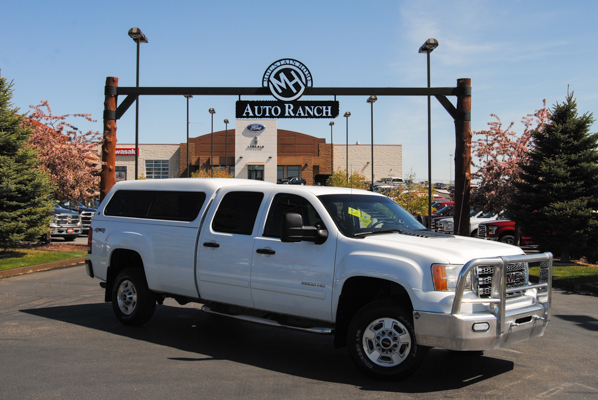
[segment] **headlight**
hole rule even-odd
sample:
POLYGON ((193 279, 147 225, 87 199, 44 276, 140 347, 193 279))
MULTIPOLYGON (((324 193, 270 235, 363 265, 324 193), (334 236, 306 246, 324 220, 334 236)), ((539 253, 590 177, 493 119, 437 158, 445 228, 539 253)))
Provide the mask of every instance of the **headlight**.
POLYGON ((448 231, 452 231, 453 229, 453 221, 446 221, 445 224, 445 229, 443 230, 448 231))
POLYGON ((487 229, 488 235, 495 235, 498 228, 498 226, 488 226, 487 229))
MULTIPOLYGON (((438 291, 455 291, 460 272, 463 266, 463 265, 432 264, 432 274, 434 285, 434 289, 438 291)), ((465 285, 465 290, 471 291, 471 273, 467 275, 465 285)))

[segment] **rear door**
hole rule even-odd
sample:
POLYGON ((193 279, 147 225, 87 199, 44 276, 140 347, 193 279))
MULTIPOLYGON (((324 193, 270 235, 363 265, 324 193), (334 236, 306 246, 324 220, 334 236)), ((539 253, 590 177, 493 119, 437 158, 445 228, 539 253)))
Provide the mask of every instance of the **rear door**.
POLYGON ((212 209, 207 216, 203 226, 198 245, 197 274, 197 279, 200 295, 204 299, 249 307, 253 307, 253 303, 250 288, 250 280, 256 222, 265 195, 262 191, 243 188, 243 190, 227 188, 219 193, 214 202, 217 206, 212 209))

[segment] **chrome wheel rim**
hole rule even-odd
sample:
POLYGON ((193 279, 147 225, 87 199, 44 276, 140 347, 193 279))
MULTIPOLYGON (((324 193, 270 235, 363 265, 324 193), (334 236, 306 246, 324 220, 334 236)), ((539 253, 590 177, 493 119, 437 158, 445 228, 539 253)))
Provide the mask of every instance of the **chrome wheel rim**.
POLYGON ((410 352, 412 343, 410 334, 405 326, 397 320, 392 318, 382 318, 373 321, 366 327, 362 342, 363 348, 367 357, 374 363, 380 366, 387 367, 394 367, 405 361, 410 352))
POLYGON ((120 285, 118 289, 117 296, 117 300, 118 306, 121 312, 126 315, 131 315, 134 311, 137 304, 137 292, 135 287, 133 283, 129 280, 124 280, 120 285))

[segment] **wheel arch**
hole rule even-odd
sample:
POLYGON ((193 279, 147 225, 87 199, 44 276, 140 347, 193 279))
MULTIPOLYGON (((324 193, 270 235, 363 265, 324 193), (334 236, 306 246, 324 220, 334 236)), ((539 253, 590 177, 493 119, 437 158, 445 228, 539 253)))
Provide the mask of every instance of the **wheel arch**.
POLYGON ((356 313, 364 306, 374 301, 384 299, 391 299, 397 301, 406 312, 412 313, 413 309, 413 304, 409 295, 406 289, 398 283, 379 278, 360 276, 355 276, 346 280, 343 286, 336 313, 335 348, 346 347, 346 335, 349 324, 356 313))
POLYGON ((136 251, 128 249, 121 248, 113 250, 110 256, 109 265, 107 269, 105 300, 106 303, 112 301, 112 288, 116 278, 120 272, 127 268, 136 268, 144 270, 144 264, 141 255, 136 251))

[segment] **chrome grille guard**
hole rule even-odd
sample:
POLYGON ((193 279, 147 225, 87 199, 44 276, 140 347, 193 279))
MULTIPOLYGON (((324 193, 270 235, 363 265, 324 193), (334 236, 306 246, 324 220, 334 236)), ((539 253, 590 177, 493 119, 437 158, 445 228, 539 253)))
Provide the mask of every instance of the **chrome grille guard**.
POLYGON ((538 289, 536 293, 536 301, 544 306, 546 322, 550 317, 552 286, 552 276, 553 256, 550 252, 534 255, 524 255, 474 259, 466 263, 461 270, 457 284, 451 314, 456 315, 460 314, 462 303, 485 304, 490 303, 491 308, 497 319, 497 335, 505 333, 508 327, 505 322, 507 294, 532 289, 538 289), (463 296, 467 277, 474 268, 480 266, 489 266, 494 267, 491 294, 489 298, 464 299, 463 296), (530 284, 508 289, 506 276, 508 269, 508 265, 518 263, 540 263, 540 279, 538 284, 530 284))

